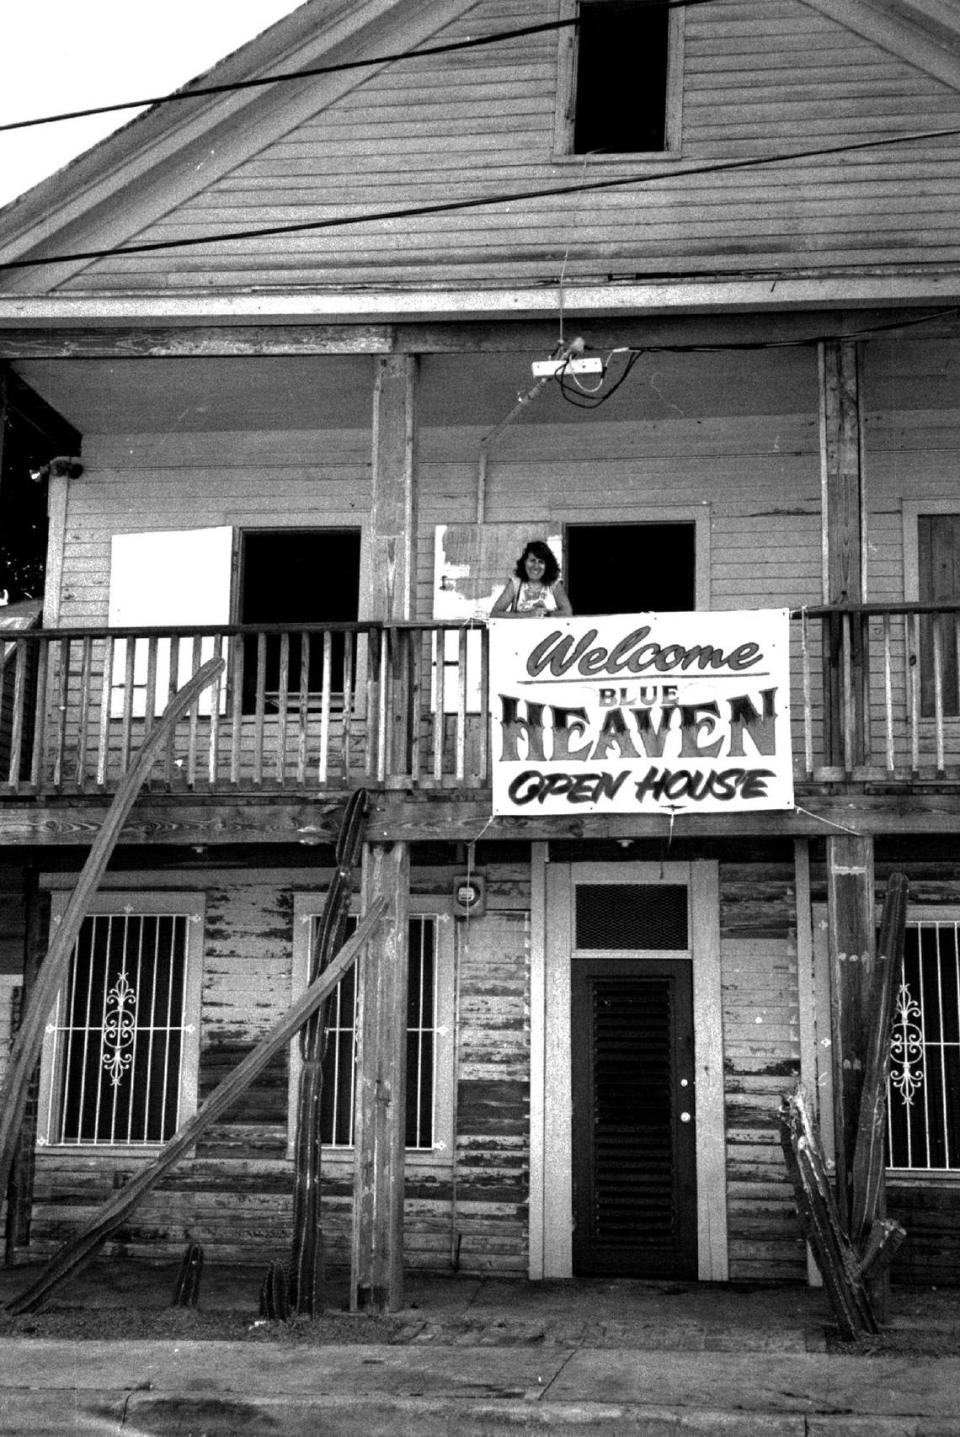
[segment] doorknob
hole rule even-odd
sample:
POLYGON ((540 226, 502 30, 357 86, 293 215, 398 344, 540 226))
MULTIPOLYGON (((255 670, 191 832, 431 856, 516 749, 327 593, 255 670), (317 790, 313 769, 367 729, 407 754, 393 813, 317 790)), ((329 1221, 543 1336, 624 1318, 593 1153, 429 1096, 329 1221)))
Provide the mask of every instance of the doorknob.
POLYGON ((687 1111, 680 1112, 680 1121, 683 1123, 689 1123, 691 1120, 691 1113, 687 1111))

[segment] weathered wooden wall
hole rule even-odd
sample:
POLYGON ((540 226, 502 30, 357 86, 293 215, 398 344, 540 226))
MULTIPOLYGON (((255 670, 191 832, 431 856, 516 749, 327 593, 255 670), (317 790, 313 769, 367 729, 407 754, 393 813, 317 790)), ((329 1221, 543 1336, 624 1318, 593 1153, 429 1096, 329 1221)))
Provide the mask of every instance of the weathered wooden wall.
MULTIPOLYGON (((568 279, 796 267, 811 269, 915 260, 917 223, 923 223, 925 260, 955 262, 960 248, 955 206, 960 179, 960 144, 955 138, 712 175, 683 175, 685 167, 799 150, 959 123, 960 98, 952 88, 794 0, 721 0, 685 14, 682 151, 662 158, 604 157, 586 164, 588 176, 644 175, 644 187, 492 205, 483 209, 206 246, 90 263, 64 286, 73 291, 414 283, 423 285, 557 280, 562 266, 568 279)), ((558 46, 556 36, 547 33, 477 50, 389 66, 358 82, 304 123, 297 118, 283 137, 265 143, 191 198, 173 195, 161 219, 142 228, 136 239, 151 242, 335 216, 354 204, 371 212, 448 200, 453 192, 473 196, 577 183, 586 168, 583 157, 554 154, 558 46)), ((544 19, 544 6, 536 0, 484 0, 432 38, 437 41, 474 37, 544 19)))
POLYGON ((777 1113, 782 1094, 793 1089, 800 1074, 800 1041, 794 880, 793 867, 774 864, 720 862, 720 909, 726 1123, 729 1274, 732 1281, 802 1280, 806 1271, 805 1250, 780 1143, 777 1113))
MULTIPOLYGON (((526 1271, 529 1065, 528 962, 527 875, 510 866, 488 869, 488 914, 458 927, 460 1031, 456 1078, 455 1151, 414 1156, 408 1164, 405 1245, 409 1266, 444 1271, 458 1260, 463 1270, 520 1273, 526 1271)), ((237 1107, 203 1137, 194 1158, 179 1165, 153 1191, 112 1241, 112 1250, 153 1257, 178 1255, 188 1240, 201 1242, 212 1258, 258 1261, 286 1255, 291 1236, 292 1163, 287 1156, 288 1070, 286 1059, 270 1066, 237 1107)), ((199 1080, 201 1101, 254 1044, 290 1000, 294 891, 314 891, 323 874, 279 871, 268 880, 250 874, 150 874, 150 886, 206 888, 206 917, 199 1080)), ((128 1155, 39 1153, 32 1253, 49 1250, 98 1205, 135 1165, 128 1155)), ((331 1152, 326 1155, 324 1226, 331 1266, 348 1263, 353 1158, 331 1152)), ((416 892, 449 895, 454 866, 414 874, 416 892)))

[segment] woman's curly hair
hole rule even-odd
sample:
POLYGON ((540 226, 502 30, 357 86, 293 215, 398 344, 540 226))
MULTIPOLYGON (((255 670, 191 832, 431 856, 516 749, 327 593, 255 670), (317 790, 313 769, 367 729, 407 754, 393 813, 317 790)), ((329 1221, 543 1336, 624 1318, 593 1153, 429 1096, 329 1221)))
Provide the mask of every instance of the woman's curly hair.
POLYGON ((529 555, 533 555, 541 560, 544 565, 543 584, 550 586, 558 579, 560 571, 558 561, 550 548, 544 541, 536 540, 527 543, 516 564, 514 574, 522 581, 526 581, 525 561, 529 555))

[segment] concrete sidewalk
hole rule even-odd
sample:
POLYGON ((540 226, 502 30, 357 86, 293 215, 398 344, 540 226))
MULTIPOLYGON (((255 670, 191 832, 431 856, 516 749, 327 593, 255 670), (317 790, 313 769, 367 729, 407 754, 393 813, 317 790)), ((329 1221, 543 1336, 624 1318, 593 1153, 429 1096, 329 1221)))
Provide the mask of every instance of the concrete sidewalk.
MULTIPOLYGON (((313 1323, 263 1324, 255 1307, 261 1273, 234 1269, 205 1273, 198 1312, 168 1308, 171 1272, 124 1263, 102 1263, 82 1274, 36 1318, 4 1319, 0 1339, 0 1434, 19 1434, 222 1434, 425 1437, 486 1437, 527 1432, 658 1436, 662 1433, 801 1437, 960 1437, 960 1294, 895 1295, 892 1332, 939 1334, 941 1357, 884 1352, 869 1356, 828 1351, 829 1309, 823 1294, 809 1289, 603 1281, 535 1284, 473 1278, 409 1279, 404 1311, 374 1320, 331 1309, 313 1323)), ((0 1298, 24 1287, 30 1272, 13 1268, 0 1276, 0 1298)))
POLYGON ((0 1341, 0 1430, 5 1434, 190 1434, 194 1437, 238 1437, 242 1434, 344 1434, 408 1434, 412 1437, 558 1431, 582 1434, 736 1434, 741 1437, 781 1434, 785 1437, 936 1437, 959 1433, 960 1359, 915 1360, 812 1354, 651 1352, 634 1349, 492 1347, 431 1344, 316 1346, 183 1341, 130 1341, 0 1341))

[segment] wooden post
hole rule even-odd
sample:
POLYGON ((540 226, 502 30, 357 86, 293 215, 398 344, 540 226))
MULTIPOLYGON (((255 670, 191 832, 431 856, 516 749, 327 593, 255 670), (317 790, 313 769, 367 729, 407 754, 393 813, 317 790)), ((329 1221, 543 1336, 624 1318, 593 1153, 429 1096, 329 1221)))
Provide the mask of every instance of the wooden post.
MULTIPOLYGON (((860 389, 859 348, 855 341, 833 340, 819 344, 819 366, 822 518, 824 538, 823 598, 826 604, 860 604, 866 596, 864 520, 864 476, 860 389)), ((863 763, 868 749, 864 634, 860 623, 852 621, 846 645, 841 621, 829 625, 824 646, 824 699, 825 745, 828 762, 842 766, 847 757, 852 765, 863 763), (842 665, 850 665, 846 685, 843 680, 842 665)))
POLYGON ((351 1269, 351 1310, 379 1314, 399 1310, 403 1301, 403 1238, 409 879, 409 846, 405 844, 370 844, 365 853, 364 891, 367 904, 377 897, 386 898, 387 910, 377 940, 364 953, 358 973, 361 996, 355 1141, 354 1218, 351 1269))
POLYGON ((832 1042, 837 1193, 837 1204, 845 1227, 849 1230, 851 1174, 858 1128, 867 1038, 864 1028, 864 1015, 874 964, 874 875, 872 838, 837 835, 826 839, 828 940, 831 983, 831 1036, 832 1042))
POLYGON ((863 1255, 865 1274, 871 1266, 876 1268, 876 1277, 866 1276, 875 1314, 884 1319, 889 1301, 889 1257, 882 1259, 906 1235, 901 1227, 886 1221, 885 1167, 887 1086, 890 1063, 890 1032, 896 985, 902 971, 909 883, 903 872, 892 872, 888 880, 864 1022, 864 1068, 858 1128, 851 1172, 850 1238, 863 1255))
MULTIPOLYGON (((34 1188, 39 1064, 35 1064, 7 1187, 7 1204, 5 1242, 5 1258, 7 1265, 13 1265, 16 1259, 16 1249, 29 1245, 34 1188)), ((39 887, 37 866, 34 861, 24 872, 24 898, 25 918, 23 978, 17 1026, 22 1022, 41 960, 43 936, 49 911, 49 895, 42 893, 39 887)))
MULTIPOLYGON (((351 1261, 351 1309, 375 1312, 396 1311, 403 1303, 403 1225, 409 878, 409 846, 399 843, 369 845, 364 852, 364 901, 383 895, 392 909, 358 969, 358 1046, 355 1133, 354 1219, 351 1261)), ((371 617, 388 621, 412 618, 416 524, 415 409, 418 362, 414 356, 391 355, 377 359, 374 391, 371 528, 371 617)), ((398 694, 377 692, 382 729, 380 735, 384 774, 389 773, 389 731, 394 721, 398 694)), ((381 661, 380 682, 389 684, 392 671, 381 661)), ((389 656, 396 648, 386 642, 385 653, 389 656)), ((405 723, 416 722, 413 715, 404 715, 405 723)))
POLYGON ((370 539, 372 586, 372 618, 405 619, 412 617, 416 523, 415 442, 415 410, 418 364, 416 356, 392 355, 376 359, 372 444, 372 493, 370 539))

